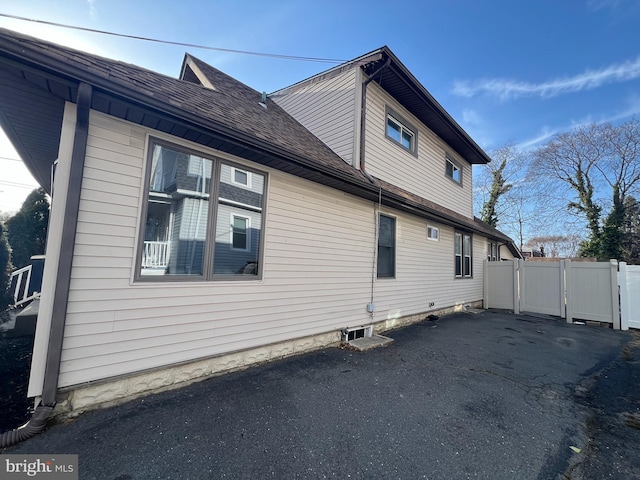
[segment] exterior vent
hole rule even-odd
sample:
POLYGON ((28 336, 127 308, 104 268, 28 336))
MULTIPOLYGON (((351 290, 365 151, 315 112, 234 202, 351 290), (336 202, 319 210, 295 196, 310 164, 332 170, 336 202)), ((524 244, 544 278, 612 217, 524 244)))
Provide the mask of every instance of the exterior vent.
POLYGON ((358 327, 348 327, 342 330, 342 339, 345 343, 359 338, 370 337, 372 336, 372 326, 362 326, 358 327))

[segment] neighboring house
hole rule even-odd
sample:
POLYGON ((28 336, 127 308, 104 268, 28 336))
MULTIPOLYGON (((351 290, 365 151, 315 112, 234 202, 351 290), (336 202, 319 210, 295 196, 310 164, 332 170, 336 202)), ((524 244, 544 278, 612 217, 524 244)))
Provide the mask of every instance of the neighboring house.
POLYGON ((179 79, 0 29, 0 122, 28 167, 53 200, 29 391, 45 417, 57 401, 57 412, 81 411, 221 372, 339 342, 343 329, 369 327, 380 331, 481 302, 483 295, 482 261, 520 256, 509 237, 472 216, 472 165, 486 163, 489 158, 386 47, 266 97, 190 55, 186 54, 179 79))

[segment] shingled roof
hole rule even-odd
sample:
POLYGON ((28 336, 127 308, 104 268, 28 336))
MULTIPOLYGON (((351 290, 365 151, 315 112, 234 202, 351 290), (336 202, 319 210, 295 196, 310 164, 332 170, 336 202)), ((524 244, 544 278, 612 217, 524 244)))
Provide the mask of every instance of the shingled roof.
MULTIPOLYGON (((362 172, 344 161, 328 147, 269 98, 263 99, 260 93, 191 55, 186 55, 183 65, 183 79, 174 78, 134 65, 79 51, 0 28, 0 122, 37 180, 47 189, 51 165, 56 158, 63 111, 65 101, 75 102, 79 83, 89 83, 93 88, 91 108, 95 110, 290 173, 372 200, 377 199, 379 187, 369 182, 362 172), (204 72, 211 86, 194 84, 185 73, 185 65, 191 62, 204 72)), ((498 239, 509 241, 501 232, 385 182, 381 182, 383 202, 391 206, 498 239)))

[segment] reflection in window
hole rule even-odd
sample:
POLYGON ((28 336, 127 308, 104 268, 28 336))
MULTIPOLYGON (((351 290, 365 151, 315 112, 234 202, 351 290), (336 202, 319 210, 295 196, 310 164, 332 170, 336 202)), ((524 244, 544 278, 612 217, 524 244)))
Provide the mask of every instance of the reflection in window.
POLYGON ((217 210, 216 241, 214 255, 213 273, 217 275, 244 274, 256 274, 258 266, 262 224, 263 199, 265 176, 256 172, 240 170, 223 163, 220 170, 220 184, 217 210), (242 172, 247 175, 246 179, 250 188, 235 186, 236 172, 242 172))
POLYGON ((447 157, 446 162, 446 175, 453 180, 458 183, 462 183, 462 177, 460 168, 450 160, 447 157))
POLYGON ((232 218, 231 230, 232 238, 232 249, 236 250, 240 250, 247 251, 249 244, 248 238, 249 234, 249 226, 250 218, 233 215, 232 218))
POLYGON ((150 171, 142 246, 139 275, 150 279, 155 276, 185 276, 209 279, 222 275, 258 275, 261 237, 263 202, 266 176, 253 171, 237 169, 217 159, 205 158, 183 150, 179 147, 154 142, 150 154, 150 171), (217 201, 211 202, 210 196, 213 185, 218 193, 217 201), (236 186, 237 180, 243 180, 244 186, 236 186))
POLYGON ((377 275, 379 278, 386 277, 395 277, 395 218, 383 215, 379 215, 378 257, 377 275))
POLYGON ((408 150, 414 152, 414 140, 415 136, 413 132, 392 116, 388 114, 387 119, 387 136, 394 140, 404 147, 408 150))

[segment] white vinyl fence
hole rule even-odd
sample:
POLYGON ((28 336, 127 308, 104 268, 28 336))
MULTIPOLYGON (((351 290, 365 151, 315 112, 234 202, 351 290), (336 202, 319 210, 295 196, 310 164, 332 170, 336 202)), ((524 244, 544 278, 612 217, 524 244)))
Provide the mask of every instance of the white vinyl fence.
POLYGON ((517 260, 494 262, 484 261, 484 308, 510 309, 517 313, 523 312, 540 313, 566 318, 567 322, 571 322, 575 319, 599 321, 612 324, 614 329, 640 328, 640 266, 628 266, 623 262, 574 262, 567 260, 538 262, 517 260))
POLYGON ((628 266, 622 261, 619 267, 620 302, 622 323, 622 329, 626 330, 630 328, 640 329, 640 265, 628 266))

